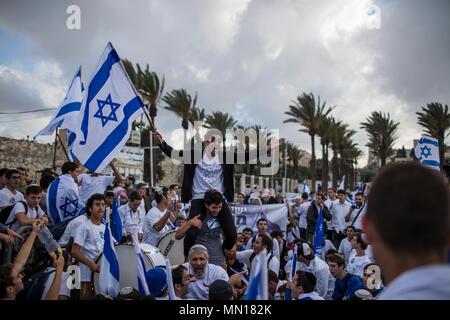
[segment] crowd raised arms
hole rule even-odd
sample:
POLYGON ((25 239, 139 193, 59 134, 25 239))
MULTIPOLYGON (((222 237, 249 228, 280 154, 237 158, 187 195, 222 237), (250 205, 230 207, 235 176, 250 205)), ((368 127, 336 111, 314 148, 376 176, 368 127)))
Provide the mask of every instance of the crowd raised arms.
POLYGON ((62 166, 60 175, 51 170, 45 170, 36 185, 17 169, 0 169, 0 238, 2 250, 0 272, 0 299, 73 300, 117 299, 158 300, 240 300, 249 298, 254 277, 261 269, 261 261, 266 261, 267 284, 266 300, 450 299, 450 269, 448 260, 449 220, 448 182, 438 173, 414 163, 390 165, 381 170, 369 188, 355 190, 329 189, 286 197, 272 189, 252 190, 248 193, 236 193, 230 200, 224 176, 229 171, 216 161, 213 152, 184 176, 183 185, 190 188, 189 193, 178 185, 148 187, 145 183, 136 183, 133 176, 123 178, 111 161, 114 176, 104 176, 88 171, 84 174, 79 163, 69 161, 62 166), (274 223, 266 216, 255 221, 253 225, 234 225, 231 206, 255 207, 273 205, 285 210, 287 224, 274 229, 274 223), (132 284, 119 283, 117 293, 107 294, 100 289, 99 278, 107 256, 105 239, 112 239, 122 281, 129 277, 132 284), (134 261, 136 242, 143 258, 151 267, 144 267, 141 280, 145 282, 148 291, 143 293, 137 285, 139 262, 134 261), (80 286, 70 286, 70 271, 75 268, 80 274, 80 286), (171 278, 167 276, 165 261, 167 255, 171 265, 171 278), (133 252, 132 264, 125 252, 133 252), (419 283, 407 280, 420 277, 419 283))

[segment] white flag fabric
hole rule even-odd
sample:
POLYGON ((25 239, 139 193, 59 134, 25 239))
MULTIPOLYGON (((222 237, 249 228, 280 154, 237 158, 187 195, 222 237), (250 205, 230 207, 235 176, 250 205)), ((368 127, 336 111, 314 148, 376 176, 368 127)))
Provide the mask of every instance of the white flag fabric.
POLYGON ((165 271, 167 276, 168 292, 169 296, 169 300, 176 300, 173 283, 172 277, 172 273, 171 266, 169 259, 166 258, 165 260, 166 264, 166 268, 165 271))
POLYGON ((108 43, 103 53, 92 78, 86 90, 78 120, 78 127, 76 132, 76 139, 73 145, 72 152, 86 168, 96 172, 100 174, 119 152, 125 144, 130 135, 132 122, 143 112, 143 103, 130 80, 120 59, 112 44, 108 43))
POLYGON ((256 263, 255 272, 252 276, 250 280, 250 284, 246 296, 245 300, 268 300, 268 279, 267 256, 267 252, 264 248, 262 252, 261 252, 254 258, 253 263, 256 263))
POLYGON ((62 103, 59 107, 49 123, 45 128, 35 135, 35 137, 42 135, 50 135, 54 132, 57 127, 66 128, 72 131, 76 129, 77 125, 77 120, 81 106, 82 102, 83 95, 82 91, 81 70, 81 66, 80 66, 72 81, 67 93, 62 103))
POLYGON ((305 180, 303 183, 303 191, 301 192, 305 192, 309 194, 308 195, 311 193, 310 189, 307 184, 305 180))
POLYGON ((420 163, 433 169, 440 170, 439 144, 437 139, 429 136, 422 135, 414 150, 416 156, 420 161, 420 163))
POLYGON ((107 214, 104 240, 103 257, 101 262, 99 278, 99 288, 101 293, 106 294, 112 297, 112 298, 116 298, 120 290, 119 286, 120 274, 119 269, 119 265, 116 252, 114 247, 113 238, 111 234, 110 225, 110 221, 109 214, 107 214))
POLYGON ((138 238, 136 230, 132 233, 133 245, 135 250, 137 262, 136 264, 137 266, 138 290, 140 294, 145 295, 150 295, 150 291, 149 291, 146 279, 146 270, 145 265, 140 247, 139 245, 138 238))
POLYGON ((344 175, 341 180, 340 185, 339 183, 338 189, 343 189, 344 190, 345 175, 344 175))

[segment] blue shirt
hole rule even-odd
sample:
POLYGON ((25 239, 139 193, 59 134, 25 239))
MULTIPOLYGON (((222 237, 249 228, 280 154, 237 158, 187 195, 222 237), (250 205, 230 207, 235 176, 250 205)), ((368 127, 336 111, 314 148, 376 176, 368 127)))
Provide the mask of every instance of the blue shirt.
POLYGON ((341 300, 345 295, 346 299, 349 299, 354 292, 359 289, 364 289, 364 286, 362 282, 359 278, 355 276, 351 276, 348 272, 347 273, 343 279, 341 280, 336 279, 334 291, 332 297, 333 300, 341 300), (352 277, 348 280, 348 283, 347 280, 348 277, 352 277))

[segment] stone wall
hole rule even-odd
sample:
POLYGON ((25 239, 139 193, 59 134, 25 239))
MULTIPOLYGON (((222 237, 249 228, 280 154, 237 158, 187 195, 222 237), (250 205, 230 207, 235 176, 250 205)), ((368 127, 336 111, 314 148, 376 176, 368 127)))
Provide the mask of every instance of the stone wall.
MULTIPOLYGON (((0 168, 7 167, 7 168, 20 167, 25 167, 28 171, 28 175, 35 180, 40 180, 40 174, 36 172, 42 170, 45 168, 51 168, 53 164, 54 152, 53 144, 42 144, 31 141, 11 139, 13 138, 0 137, 0 168)), ((55 163, 56 167, 61 167, 64 162, 69 161, 61 145, 58 140, 58 144, 56 155, 56 159, 55 163)), ((60 139, 64 139, 62 135, 60 139)))
POLYGON ((171 158, 167 157, 166 156, 161 164, 163 170, 165 174, 163 179, 154 183, 158 186, 164 186, 168 187, 172 184, 179 184, 181 188, 183 173, 183 166, 180 162, 179 164, 173 162, 171 158))

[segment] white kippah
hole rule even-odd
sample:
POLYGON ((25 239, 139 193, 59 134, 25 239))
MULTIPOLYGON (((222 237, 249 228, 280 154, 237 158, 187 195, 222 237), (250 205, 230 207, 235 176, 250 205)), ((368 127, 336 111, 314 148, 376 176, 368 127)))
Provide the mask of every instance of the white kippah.
POLYGON ((306 243, 302 243, 303 254, 305 257, 310 255, 311 253, 310 246, 306 243))

